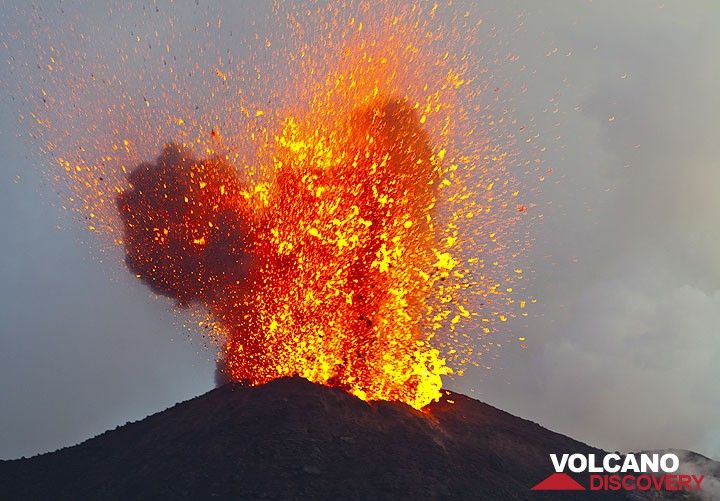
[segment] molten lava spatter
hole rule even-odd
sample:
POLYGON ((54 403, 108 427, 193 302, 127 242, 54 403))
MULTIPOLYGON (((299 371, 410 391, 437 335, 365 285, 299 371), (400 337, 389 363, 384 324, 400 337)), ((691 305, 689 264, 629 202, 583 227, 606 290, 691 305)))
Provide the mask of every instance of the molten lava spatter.
POLYGON ((257 4, 268 16, 242 40, 225 19, 240 8, 231 3, 207 9, 176 4, 154 17, 138 18, 131 8, 113 8, 113 28, 131 36, 108 39, 106 26, 80 19, 48 24, 49 15, 35 17, 40 64, 30 60, 13 63, 28 75, 21 93, 30 107, 26 117, 54 165, 49 171, 65 197, 64 203, 98 239, 110 262, 117 256, 114 245, 123 246, 127 266, 154 291, 174 299, 188 313, 178 316, 191 331, 219 346, 219 367, 226 378, 258 384, 280 376, 298 374, 316 382, 341 387, 365 399, 400 400, 419 408, 438 397, 443 375, 459 375, 472 366, 490 370, 501 347, 525 338, 509 339, 508 318, 525 315, 532 301, 517 284, 524 274, 520 261, 530 241, 529 222, 542 216, 526 192, 545 177, 536 175, 540 160, 517 151, 543 150, 532 124, 513 118, 513 96, 502 68, 516 63, 493 27, 475 15, 448 4, 347 0, 336 2, 257 4), (143 163, 169 142, 154 163, 143 163), (191 27, 179 20, 198 18, 191 27))
POLYGON ((434 219, 435 195, 440 169, 416 113, 402 101, 389 99, 358 110, 331 137, 308 137, 290 117, 276 139, 272 182, 244 185, 236 171, 220 157, 197 161, 184 149, 169 144, 154 165, 141 165, 130 174, 131 189, 118 195, 118 206, 125 225, 126 261, 131 270, 156 290, 184 304, 196 301, 206 307, 227 336, 224 352, 225 371, 230 378, 257 384, 282 376, 297 374, 316 382, 344 388, 362 398, 401 400, 420 408, 439 396, 442 375, 450 371, 431 344, 432 332, 425 319, 429 310, 427 299, 435 281, 446 279, 454 258, 439 249, 434 219))

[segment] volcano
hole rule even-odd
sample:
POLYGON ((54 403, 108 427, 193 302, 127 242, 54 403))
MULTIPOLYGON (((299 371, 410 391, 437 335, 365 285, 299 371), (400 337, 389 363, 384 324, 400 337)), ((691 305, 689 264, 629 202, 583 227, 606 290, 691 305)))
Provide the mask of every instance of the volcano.
MULTIPOLYGON (((534 492, 529 489, 553 473, 548 453, 566 451, 597 454, 604 452, 462 395, 444 390, 441 400, 419 411, 399 402, 365 402, 341 390, 315 384, 298 377, 278 379, 256 388, 230 383, 144 419, 109 431, 78 445, 27 459, 0 461, 0 483, 3 499, 415 499, 472 499, 476 500, 577 499, 590 493, 534 492)), ((658 499, 630 493, 594 493, 593 499, 658 499)), ((583 475, 573 475, 581 484, 588 485, 583 475)))

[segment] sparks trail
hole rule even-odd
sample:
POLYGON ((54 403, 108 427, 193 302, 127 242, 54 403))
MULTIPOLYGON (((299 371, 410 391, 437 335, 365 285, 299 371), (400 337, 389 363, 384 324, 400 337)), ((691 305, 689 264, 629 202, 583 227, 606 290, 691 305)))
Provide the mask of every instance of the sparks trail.
POLYGON ((232 379, 259 384, 281 376, 299 374, 315 382, 341 387, 364 398, 401 400, 419 408, 438 396, 441 385, 440 376, 450 371, 430 343, 432 335, 426 324, 426 301, 435 281, 445 277, 449 256, 436 250, 437 240, 434 219, 438 166, 416 112, 401 100, 385 100, 355 111, 345 125, 328 136, 306 135, 294 119, 288 118, 276 139, 275 176, 269 183, 243 184, 234 168, 219 157, 200 161, 181 148, 169 144, 154 165, 141 164, 129 176, 131 188, 116 197, 123 223, 127 266, 157 292, 172 297, 181 305, 197 302, 206 307, 226 335, 222 370, 232 379))

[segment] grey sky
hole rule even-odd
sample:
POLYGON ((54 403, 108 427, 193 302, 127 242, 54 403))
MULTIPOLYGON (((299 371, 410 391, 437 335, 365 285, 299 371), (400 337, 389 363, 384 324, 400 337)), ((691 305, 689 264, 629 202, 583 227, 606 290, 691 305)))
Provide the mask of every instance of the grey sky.
MULTIPOLYGON (((547 149, 542 160, 554 173, 536 197, 545 223, 532 229, 537 239, 524 267, 534 271, 528 289, 539 299, 528 318, 511 322, 512 337, 527 336, 529 348, 504 347, 492 361, 493 371, 473 370, 450 386, 550 428, 598 446, 621 450, 680 447, 720 458, 720 208, 720 97, 715 90, 720 79, 720 5, 715 2, 623 1, 463 2, 483 14, 484 25, 498 27, 498 40, 530 70, 518 72, 519 64, 494 69, 513 84, 509 89, 518 123, 533 123, 547 149)), ((19 104, 2 91, 0 127, 0 237, 0 458, 16 457, 66 446, 208 390, 213 385, 214 353, 183 328, 165 300, 156 299, 118 264, 118 255, 104 254, 70 215, 58 207, 60 200, 43 176, 34 144, 16 121, 19 104)), ((264 8, 256 4, 234 7, 229 3, 221 6, 239 31, 264 8)), ((3 9, 0 30, 3 35, 27 23, 11 8, 3 9)), ((101 24, 105 9, 66 5, 65 9, 101 24)), ((0 82, 18 84, 4 54, 0 82)), ((182 12, 188 18, 209 8, 189 2, 182 12)), ((189 44, 195 35, 188 22, 176 24, 189 44)))

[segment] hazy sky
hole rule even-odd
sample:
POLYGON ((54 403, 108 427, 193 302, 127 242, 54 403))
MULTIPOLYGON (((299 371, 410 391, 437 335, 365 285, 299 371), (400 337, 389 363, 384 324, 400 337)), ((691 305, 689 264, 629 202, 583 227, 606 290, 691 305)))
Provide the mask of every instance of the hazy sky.
MULTIPOLYGON (((512 97, 518 122, 533 120, 547 151, 542 159, 554 174, 542 187, 543 224, 533 228, 536 240, 524 267, 534 271, 528 287, 539 300, 528 318, 510 324, 512 335, 528 337, 528 350, 506 346, 491 363, 493 370, 475 370, 450 385, 489 403, 583 441, 609 449, 632 450, 671 447, 688 448, 720 459, 720 139, 720 29, 720 4, 714 1, 464 2, 476 12, 531 72, 514 75, 514 65, 502 76, 528 88, 512 97)), ((117 256, 98 257, 97 245, 70 215, 58 207, 60 200, 37 161, 36 146, 17 121, 18 106, 10 91, 0 93, 0 284, 0 458, 18 457, 69 445, 206 391, 213 386, 214 353, 182 328, 169 303, 154 296, 119 265, 117 256)), ((259 3, 221 5, 239 31, 266 7, 259 3)), ((29 26, 13 7, 0 12, 0 35, 29 26)), ((33 57, 33 53, 9 53, 1 47, 0 82, 18 84, 8 58, 33 57)), ((86 8, 72 3, 63 8, 84 15, 91 23, 103 23, 105 7, 86 8)), ((209 9, 205 3, 188 2, 183 16, 209 9)))

